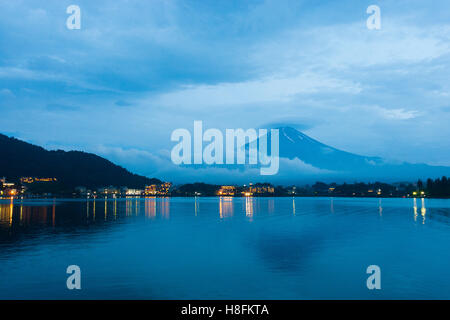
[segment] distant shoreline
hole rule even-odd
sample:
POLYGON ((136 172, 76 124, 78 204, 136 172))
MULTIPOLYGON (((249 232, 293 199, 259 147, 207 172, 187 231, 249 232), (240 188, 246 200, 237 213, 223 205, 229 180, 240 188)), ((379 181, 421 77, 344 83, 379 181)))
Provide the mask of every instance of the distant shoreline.
POLYGON ((87 201, 95 200, 101 201, 108 200, 118 200, 141 199, 154 199, 158 198, 162 199, 173 198, 243 198, 241 199, 250 198, 338 198, 361 199, 433 199, 450 199, 450 197, 412 197, 390 196, 379 197, 371 196, 351 196, 345 195, 341 196, 331 195, 330 196, 324 195, 282 195, 266 196, 262 195, 244 196, 218 196, 220 195, 212 196, 183 196, 177 195, 173 196, 169 195, 165 196, 133 196, 111 197, 78 197, 64 196, 58 195, 60 196, 44 197, 40 196, 32 197, 0 197, 0 200, 51 200, 55 199, 70 200, 89 200, 87 201))

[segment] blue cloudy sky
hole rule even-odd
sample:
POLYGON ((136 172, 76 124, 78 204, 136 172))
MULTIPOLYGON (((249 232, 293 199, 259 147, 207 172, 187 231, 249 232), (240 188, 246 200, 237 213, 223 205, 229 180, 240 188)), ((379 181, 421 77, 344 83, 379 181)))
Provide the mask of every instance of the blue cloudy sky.
POLYGON ((354 0, 319 1, 315 0, 248 0, 181 1, 175 0, 70 0, 0 0, 0 132, 52 149, 76 149, 97 153, 138 173, 172 179, 180 173, 170 166, 170 133, 177 128, 192 128, 193 120, 203 120, 205 127, 226 128, 248 128, 287 123, 295 126, 312 137, 332 146, 359 154, 450 166, 450 2, 446 0, 427 1, 405 0, 374 1, 354 0), (71 3, 81 7, 81 30, 68 30, 66 9, 71 3), (375 4, 381 7, 381 30, 367 30, 367 6, 375 4))

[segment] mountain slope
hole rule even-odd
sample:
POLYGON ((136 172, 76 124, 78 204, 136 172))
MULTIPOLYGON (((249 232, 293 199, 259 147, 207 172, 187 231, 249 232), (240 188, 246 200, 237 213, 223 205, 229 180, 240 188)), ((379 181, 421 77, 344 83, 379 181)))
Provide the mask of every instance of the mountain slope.
MULTIPOLYGON (((274 175, 260 176, 260 165, 222 164, 209 165, 205 164, 187 165, 182 166, 188 171, 183 172, 185 181, 199 180, 214 183, 226 181, 230 183, 246 183, 250 181, 259 181, 283 184, 310 183, 317 181, 339 182, 370 181, 396 182, 401 181, 415 181, 419 179, 436 178, 444 176, 450 176, 450 167, 440 166, 433 166, 425 164, 415 164, 404 162, 387 160, 379 157, 364 156, 340 150, 322 143, 291 127, 278 127, 279 133, 279 155, 280 159, 278 172, 274 175), (226 169, 235 170, 232 175, 226 169), (188 168, 198 169, 197 172, 188 168)), ((254 141, 248 142, 242 147, 245 151, 247 164, 250 147, 257 147, 260 137, 254 141)), ((271 145, 271 135, 270 130, 267 134, 267 144, 270 155, 271 145)))
POLYGON ((379 164, 383 164, 383 159, 376 157, 367 157, 354 154, 336 149, 311 138, 303 133, 291 127, 279 128, 280 142, 280 157, 284 157, 290 159, 297 158, 308 164, 321 169, 344 171, 379 164))
POLYGON ((55 177, 64 187, 71 188, 78 186, 84 186, 90 188, 95 188, 112 185, 117 186, 126 186, 132 188, 142 188, 146 185, 161 182, 157 179, 151 179, 131 173, 125 169, 105 159, 93 154, 76 151, 48 151, 43 148, 0 134, 0 177, 4 176, 12 180, 16 180, 22 177, 55 177))
POLYGON ((326 145, 309 137, 296 129, 289 127, 283 127, 279 129, 280 158, 297 159, 316 168, 328 170, 332 172, 331 176, 349 179, 383 179, 387 181, 405 179, 414 179, 432 177, 437 177, 450 174, 450 167, 440 166, 432 166, 424 164, 413 164, 405 162, 391 162, 378 157, 367 157, 343 151, 326 145))

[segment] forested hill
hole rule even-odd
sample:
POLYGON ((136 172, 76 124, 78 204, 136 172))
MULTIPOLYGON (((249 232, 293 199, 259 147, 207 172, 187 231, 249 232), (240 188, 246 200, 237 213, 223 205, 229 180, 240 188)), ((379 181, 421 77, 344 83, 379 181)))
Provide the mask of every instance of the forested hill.
POLYGON ((107 186, 126 186, 130 188, 142 188, 146 185, 162 182, 160 180, 153 178, 152 179, 131 173, 122 167, 118 166, 107 160, 94 154, 77 151, 49 151, 41 147, 30 144, 17 139, 0 134, 0 177, 4 176, 11 180, 17 180, 23 177, 52 177, 57 178, 59 183, 66 188, 71 188, 79 186, 84 186, 88 188, 97 188, 107 186))

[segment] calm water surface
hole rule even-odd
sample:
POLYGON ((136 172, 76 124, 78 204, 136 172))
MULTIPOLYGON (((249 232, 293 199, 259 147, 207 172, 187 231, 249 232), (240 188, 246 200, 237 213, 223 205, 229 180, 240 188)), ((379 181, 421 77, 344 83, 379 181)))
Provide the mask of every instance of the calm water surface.
POLYGON ((317 299, 403 299, 407 298, 450 299, 450 200, 414 199, 281 198, 148 198, 121 200, 14 200, 0 200, 0 299, 60 299, 317 299), (82 275, 82 291, 66 289, 66 267, 72 264, 80 265, 82 275), (368 290, 366 286, 366 268, 373 264, 381 266, 381 290, 368 290))

